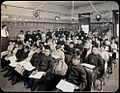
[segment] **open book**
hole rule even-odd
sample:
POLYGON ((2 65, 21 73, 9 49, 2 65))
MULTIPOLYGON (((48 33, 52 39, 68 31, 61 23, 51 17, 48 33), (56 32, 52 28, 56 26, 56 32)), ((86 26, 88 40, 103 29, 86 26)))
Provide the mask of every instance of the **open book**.
POLYGON ((73 92, 75 88, 76 86, 77 88, 77 86, 62 79, 61 80, 56 87, 64 92, 73 92))
POLYGON ((90 64, 84 63, 81 64, 81 65, 88 68, 92 70, 96 67, 95 66, 90 64))
POLYGON ((16 61, 17 59, 15 55, 8 58, 8 61, 9 59, 11 63, 9 65, 13 67, 16 67, 17 63, 16 61))
POLYGON ((25 70, 24 67, 19 64, 17 64, 15 68, 15 69, 19 74, 23 75, 23 71, 25 70))
POLYGON ((41 79, 42 76, 46 74, 46 72, 40 71, 33 71, 33 73, 28 77, 30 78, 41 79))

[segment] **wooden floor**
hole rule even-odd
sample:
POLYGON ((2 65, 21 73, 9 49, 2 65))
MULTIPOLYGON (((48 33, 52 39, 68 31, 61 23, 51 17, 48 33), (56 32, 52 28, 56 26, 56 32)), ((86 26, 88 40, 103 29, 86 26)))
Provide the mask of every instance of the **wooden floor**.
MULTIPOLYGON (((30 92, 30 89, 26 89, 24 86, 23 82, 22 81, 14 85, 11 85, 11 81, 8 81, 8 78, 3 78, 3 74, 6 72, 0 72, 0 85, 2 90, 8 92, 12 92, 10 91, 17 92, 30 92)), ((118 90, 119 84, 119 63, 118 63, 116 68, 113 70, 113 74, 110 75, 112 76, 108 77, 110 78, 105 80, 106 84, 104 85, 103 86, 103 90, 102 88, 101 92, 114 92, 118 90)), ((92 89, 92 92, 99 92, 99 90, 92 89)))

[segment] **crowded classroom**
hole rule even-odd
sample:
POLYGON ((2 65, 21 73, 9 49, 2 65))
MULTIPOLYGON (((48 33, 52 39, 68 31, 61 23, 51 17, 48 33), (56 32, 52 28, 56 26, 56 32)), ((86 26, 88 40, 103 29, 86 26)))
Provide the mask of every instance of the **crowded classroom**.
POLYGON ((1 4, 1 45, 0 78, 0 87, 2 91, 9 92, 70 92, 114 92, 118 90, 119 86, 119 20, 119 6, 117 2, 113 1, 6 1, 1 4))

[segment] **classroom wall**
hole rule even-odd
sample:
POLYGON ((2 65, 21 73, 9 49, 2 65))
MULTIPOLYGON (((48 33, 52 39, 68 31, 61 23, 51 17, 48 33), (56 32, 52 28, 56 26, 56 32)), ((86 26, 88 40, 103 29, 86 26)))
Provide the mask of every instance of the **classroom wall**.
POLYGON ((29 31, 34 31, 39 30, 44 31, 48 31, 48 29, 51 29, 51 31, 56 28, 60 29, 61 28, 70 28, 70 27, 74 29, 78 29, 78 24, 74 23, 76 24, 72 23, 73 24, 69 23, 58 23, 44 22, 17 22, 3 21, 2 24, 6 24, 8 26, 8 30, 10 35, 10 39, 16 39, 16 37, 20 30, 23 30, 24 32, 29 31))
MULTIPOLYGON (((50 8, 51 6, 51 9, 54 9, 54 12, 58 12, 66 14, 67 15, 51 14, 53 13, 41 12, 40 14, 40 18, 34 18, 33 16, 33 12, 29 10, 20 8, 12 7, 11 6, 7 6, 7 8, 3 8, 1 12, 1 18, 2 24, 7 24, 9 28, 10 37, 14 39, 16 35, 17 35, 20 30, 28 31, 29 30, 31 31, 41 29, 39 30, 46 31, 47 31, 48 28, 52 29, 57 28, 61 28, 72 27, 74 29, 78 29, 78 14, 85 13, 91 13, 91 12, 94 14, 90 14, 91 22, 93 22, 93 24, 90 24, 90 26, 92 29, 96 27, 102 27, 97 24, 94 24, 95 20, 95 17, 96 13, 94 9, 90 6, 80 7, 79 8, 74 10, 75 15, 73 15, 73 18, 76 20, 73 22, 72 23, 71 16, 67 16, 71 13, 71 11, 62 7, 57 6, 53 5, 49 5, 50 8), (60 16, 60 20, 55 20, 55 16, 60 16)), ((112 10, 119 10, 119 7, 117 3, 115 2, 112 2, 104 4, 100 4, 96 6, 93 6, 99 11, 110 11, 103 17, 108 17, 106 16, 112 17, 112 10)), ((46 9, 48 7, 44 6, 43 9, 50 11, 50 9, 46 9)))

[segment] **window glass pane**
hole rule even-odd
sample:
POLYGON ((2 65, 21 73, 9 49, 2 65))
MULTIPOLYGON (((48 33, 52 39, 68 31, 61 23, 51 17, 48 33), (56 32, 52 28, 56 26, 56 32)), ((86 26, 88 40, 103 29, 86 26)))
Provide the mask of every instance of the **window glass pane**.
POLYGON ((81 27, 85 33, 88 33, 89 29, 89 25, 81 25, 81 27))

